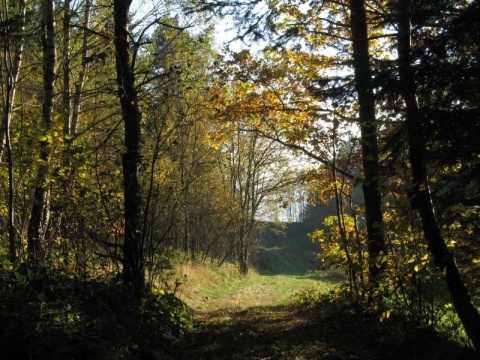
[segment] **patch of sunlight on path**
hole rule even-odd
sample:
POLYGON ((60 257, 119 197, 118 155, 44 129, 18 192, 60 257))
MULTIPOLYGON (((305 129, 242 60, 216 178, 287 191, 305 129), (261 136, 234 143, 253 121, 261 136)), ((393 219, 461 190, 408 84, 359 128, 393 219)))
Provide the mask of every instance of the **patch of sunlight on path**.
POLYGON ((179 298, 184 301, 200 316, 210 313, 219 312, 229 313, 237 312, 256 307, 273 307, 290 303, 295 294, 307 289, 313 287, 326 293, 341 281, 341 277, 337 274, 326 272, 316 274, 307 274, 302 276, 294 275, 261 275, 254 273, 245 277, 229 278, 223 278, 221 282, 217 280, 210 283, 200 283, 195 286, 195 279, 190 280, 190 288, 180 294, 179 298))
POLYGON ((323 328, 317 324, 310 324, 306 318, 298 315, 294 308, 289 306, 294 300, 294 295, 311 288, 326 293, 343 281, 343 277, 332 272, 313 273, 304 275, 280 274, 269 275, 252 273, 244 277, 232 276, 197 268, 187 276, 188 280, 179 298, 186 302, 195 312, 195 325, 188 342, 187 359, 210 360, 287 359, 323 359, 331 350, 327 343, 317 338, 317 332, 323 328))

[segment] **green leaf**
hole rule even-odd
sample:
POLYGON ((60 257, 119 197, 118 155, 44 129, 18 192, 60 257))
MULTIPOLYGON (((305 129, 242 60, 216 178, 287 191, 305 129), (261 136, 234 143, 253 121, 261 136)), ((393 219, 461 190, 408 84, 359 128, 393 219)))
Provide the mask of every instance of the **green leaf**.
POLYGON ((38 296, 38 300, 42 303, 44 303, 46 299, 46 297, 44 293, 42 292, 43 293, 39 293, 38 296))
POLYGON ((23 282, 24 280, 24 278, 22 274, 18 272, 15 272, 15 279, 19 282, 23 282))

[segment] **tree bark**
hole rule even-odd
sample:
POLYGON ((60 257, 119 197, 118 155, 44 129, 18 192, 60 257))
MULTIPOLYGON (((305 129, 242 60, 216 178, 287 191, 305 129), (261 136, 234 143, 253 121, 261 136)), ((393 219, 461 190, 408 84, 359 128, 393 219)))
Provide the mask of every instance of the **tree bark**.
POLYGON ((410 0, 400 0, 398 4, 398 33, 397 37, 398 45, 398 60, 401 92, 405 103, 407 128, 408 128, 409 156, 413 181, 413 196, 411 200, 419 212, 425 237, 437 267, 443 272, 455 308, 469 337, 476 349, 480 349, 480 315, 472 302, 468 291, 462 279, 453 255, 446 246, 434 210, 429 185, 426 158, 425 159, 426 149, 423 134, 423 123, 416 96, 415 76, 411 66, 410 45, 411 30, 410 23, 410 0))
MULTIPOLYGON (((81 56, 81 68, 75 88, 72 103, 72 112, 69 119, 70 123, 69 125, 70 135, 75 136, 77 132, 78 123, 80 114, 84 87, 86 82, 89 65, 87 58, 89 46, 89 30, 92 4, 91 0, 86 0, 85 3, 83 26, 84 27, 83 34, 81 56)), ((73 143, 73 138, 68 142, 73 143)))
POLYGON ((63 110, 65 114, 64 123, 64 130, 63 128, 64 135, 71 135, 71 88, 71 79, 70 75, 71 69, 70 42, 70 29, 71 15, 70 0, 65 0, 64 3, 63 32, 63 92, 62 94, 63 110))
POLYGON ((43 93, 42 116, 42 126, 44 130, 44 134, 40 142, 40 162, 37 177, 27 235, 27 248, 29 261, 37 266, 41 253, 41 243, 45 233, 47 206, 48 206, 47 176, 49 170, 50 146, 51 139, 50 132, 53 117, 55 73, 56 57, 55 32, 54 9, 54 0, 43 0, 42 35, 43 69, 43 93))
POLYGON ((138 172, 141 159, 140 154, 140 128, 141 114, 138 107, 137 94, 133 70, 130 65, 129 54, 129 36, 128 32, 130 0, 114 0, 114 23, 117 81, 119 97, 125 129, 125 144, 126 150, 122 157, 124 189, 124 222, 123 269, 123 281, 128 291, 133 292, 134 298, 139 299, 144 289, 144 276, 143 249, 141 230, 141 207, 140 186, 138 172))
POLYGON ((370 282, 374 284, 386 265, 382 257, 386 252, 384 237, 383 218, 381 203, 381 195, 379 187, 380 174, 379 167, 379 154, 377 138, 377 123, 375 113, 375 109, 372 78, 370 66, 368 38, 365 5, 363 0, 350 0, 351 31, 353 40, 353 60, 356 90, 358 95, 359 115, 359 122, 361 133, 361 142, 364 179, 363 186, 368 243, 369 265, 370 282))
MULTIPOLYGON (((13 158, 10 133, 10 127, 13 115, 16 91, 23 56, 26 9, 26 4, 24 0, 21 0, 19 4, 18 17, 20 26, 18 30, 20 34, 16 39, 12 39, 9 32, 5 31, 3 35, 3 64, 6 74, 6 88, 4 93, 3 114, 3 122, 0 131, 0 162, 2 158, 5 142, 9 184, 8 187, 8 216, 7 225, 9 237, 9 260, 15 265, 17 254, 16 240, 15 217, 14 205, 15 199, 15 181, 13 165, 13 158)), ((1 21, 6 21, 10 20, 8 4, 4 1, 1 21)))
MULTIPOLYGON (((356 278, 352 256, 351 257, 345 226, 345 215, 342 196, 342 191, 338 187, 338 183, 337 172, 334 170, 332 172, 333 176, 335 203, 336 214, 341 241, 346 258, 348 266, 348 272, 347 272, 349 283, 350 290, 353 294, 353 291, 356 287, 356 278)), ((332 163, 335 170, 336 166, 337 157, 336 150, 336 134, 337 130, 335 125, 334 129, 332 149, 333 147, 333 158, 332 163)))

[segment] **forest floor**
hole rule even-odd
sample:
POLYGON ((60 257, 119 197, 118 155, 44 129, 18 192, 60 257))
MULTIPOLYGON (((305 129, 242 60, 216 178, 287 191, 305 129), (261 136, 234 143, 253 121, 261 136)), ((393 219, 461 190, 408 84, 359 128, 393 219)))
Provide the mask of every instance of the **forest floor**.
POLYGON ((266 244, 252 260, 256 267, 247 277, 237 277, 232 270, 215 270, 201 265, 186 264, 179 270, 185 281, 179 290, 178 296, 194 310, 195 316, 193 329, 186 336, 182 352, 173 357, 192 360, 279 359, 326 359, 330 360, 357 359, 444 359, 478 359, 478 355, 473 354, 471 350, 449 340, 430 330, 416 329, 408 333, 402 332, 394 321, 379 322, 379 314, 367 313, 358 306, 334 304, 324 300, 314 311, 305 311, 297 304, 306 290, 320 294, 326 294, 344 281, 341 274, 328 271, 313 272, 309 269, 310 245, 297 241, 288 243, 278 238, 276 243, 266 244))

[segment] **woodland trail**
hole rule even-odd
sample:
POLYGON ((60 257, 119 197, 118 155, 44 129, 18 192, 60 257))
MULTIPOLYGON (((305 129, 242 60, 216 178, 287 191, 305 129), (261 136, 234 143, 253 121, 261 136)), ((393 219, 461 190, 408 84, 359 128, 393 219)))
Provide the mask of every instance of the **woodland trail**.
POLYGON ((221 291, 216 295, 204 298, 195 311, 195 325, 186 337, 182 347, 182 354, 173 358, 185 360, 437 360, 471 360, 478 359, 478 355, 453 343, 446 342, 431 332, 419 329, 410 333, 406 336, 401 334, 393 323, 391 327, 387 323, 380 323, 377 314, 367 313, 361 308, 353 306, 324 305, 313 312, 300 312, 301 307, 292 304, 296 292, 311 288, 313 282, 321 292, 326 292, 339 281, 337 274, 325 272, 321 274, 301 277, 289 275, 267 276, 259 275, 231 284, 230 290, 221 291))
POLYGON ((324 294, 344 280, 341 275, 331 272, 315 273, 311 260, 315 258, 314 251, 318 250, 317 246, 311 243, 305 235, 299 236, 272 236, 264 240, 263 245, 252 259, 253 266, 252 273, 245 277, 240 277, 190 265, 180 270, 187 280, 180 296, 195 312, 195 325, 187 340, 187 351, 183 358, 192 360, 241 359, 334 359, 335 349, 318 339, 318 332, 324 328, 296 312, 292 305, 295 295, 313 287, 324 294))
POLYGON ((190 355, 192 359, 298 359, 301 352, 308 348, 316 348, 315 358, 319 358, 320 351, 326 356, 336 349, 329 349, 326 344, 309 338, 308 333, 312 334, 311 330, 315 325, 291 313, 282 305, 267 307, 256 307, 241 311, 228 313, 223 312, 213 313, 201 320, 192 338, 190 355))
POLYGON ((434 334, 420 331, 403 334, 390 322, 380 323, 378 314, 365 312, 363 308, 352 305, 337 304, 327 301, 319 304, 315 311, 301 312, 302 307, 294 305, 306 290, 322 295, 344 282, 344 277, 337 273, 328 271, 312 272, 312 245, 305 236, 272 237, 264 241, 260 250, 253 258, 254 271, 246 277, 239 277, 234 271, 191 264, 182 265, 177 274, 185 280, 179 291, 178 297, 188 305, 195 313, 194 325, 181 344, 181 351, 171 358, 185 360, 388 360, 471 360, 479 358, 455 344, 446 342, 434 334))
MULTIPOLYGON (((204 303, 196 310, 196 325, 188 340, 188 349, 185 359, 203 359, 207 360, 226 359, 339 359, 336 349, 328 345, 325 341, 319 340, 319 332, 323 327, 297 313, 289 303, 296 292, 309 287, 313 284, 325 281, 325 289, 331 287, 327 284, 337 280, 329 274, 325 274, 324 279, 312 276, 294 277, 286 275, 280 276, 256 276, 240 284, 235 284, 234 289, 226 292, 216 297, 204 299, 204 303), (286 285, 291 289, 284 291, 286 285)), ((341 357, 342 360, 352 357, 341 357)))
MULTIPOLYGON (((346 345, 344 341, 351 342, 350 336, 344 336, 339 343, 338 336, 319 320, 298 312, 296 307, 292 305, 297 297, 308 289, 325 294, 344 281, 344 277, 338 273, 326 271, 314 272, 315 254, 319 246, 312 243, 304 232, 289 228, 286 236, 272 234, 264 239, 256 254, 252 258, 252 273, 245 278, 188 266, 179 272, 187 279, 180 299, 186 302, 195 312, 195 326, 187 338, 185 352, 181 358, 191 360, 227 360, 322 359, 328 360, 351 359, 372 359, 368 355, 346 345)), ((337 322, 341 331, 350 324, 337 322)))

